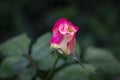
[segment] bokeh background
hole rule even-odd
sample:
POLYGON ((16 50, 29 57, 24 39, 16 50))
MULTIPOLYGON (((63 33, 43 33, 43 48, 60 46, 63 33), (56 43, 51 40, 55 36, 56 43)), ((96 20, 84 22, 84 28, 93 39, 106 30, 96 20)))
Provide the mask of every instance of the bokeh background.
MULTIPOLYGON (((82 53, 81 54, 81 58, 84 58, 84 53, 86 49, 87 48, 93 46, 96 48, 105 49, 109 50, 110 53, 119 61, 120 61, 120 0, 0 0, 0 42, 1 44, 15 36, 16 36, 24 32, 31 38, 33 43, 37 40, 36 39, 46 32, 49 32, 53 26, 54 22, 60 18, 63 17, 67 18, 69 20, 80 28, 79 32, 77 34, 77 40, 80 44, 82 53)), ((94 77, 99 77, 99 80, 115 80, 120 80, 120 73, 118 73, 112 74, 108 72, 104 72, 100 70, 100 73, 90 77, 89 79, 94 80, 92 79, 98 80, 94 77)), ((0 57, 1 62, 3 58, 4 57, 0 57)), ((112 69, 114 70, 114 66, 112 69)), ((117 69, 120 70, 120 68, 117 69)))

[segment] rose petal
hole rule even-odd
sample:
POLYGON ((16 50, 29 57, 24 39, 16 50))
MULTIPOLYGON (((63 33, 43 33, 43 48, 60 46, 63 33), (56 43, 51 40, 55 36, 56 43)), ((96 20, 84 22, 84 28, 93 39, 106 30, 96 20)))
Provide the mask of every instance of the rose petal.
POLYGON ((71 42, 70 40, 67 44, 68 51, 68 55, 72 54, 73 53, 76 41, 75 35, 71 40, 71 42))
POLYGON ((52 38, 51 36, 50 44, 60 44, 62 42, 64 35, 62 35, 57 29, 57 31, 53 33, 52 38))
POLYGON ((60 25, 65 23, 66 22, 68 21, 64 18, 60 18, 57 22, 56 20, 56 24, 55 22, 53 29, 52 27, 52 31, 53 31, 59 27, 60 25))

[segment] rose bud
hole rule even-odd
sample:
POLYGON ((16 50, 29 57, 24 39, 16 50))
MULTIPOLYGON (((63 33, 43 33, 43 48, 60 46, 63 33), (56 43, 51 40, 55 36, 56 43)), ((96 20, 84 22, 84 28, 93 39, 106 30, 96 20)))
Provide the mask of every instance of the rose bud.
POLYGON ((74 51, 76 40, 76 32, 80 29, 78 27, 74 25, 70 22, 64 18, 60 18, 54 25, 52 29, 53 34, 50 41, 51 47, 55 48, 56 49, 60 50, 60 52, 66 54, 64 55, 69 55, 73 53, 74 51))

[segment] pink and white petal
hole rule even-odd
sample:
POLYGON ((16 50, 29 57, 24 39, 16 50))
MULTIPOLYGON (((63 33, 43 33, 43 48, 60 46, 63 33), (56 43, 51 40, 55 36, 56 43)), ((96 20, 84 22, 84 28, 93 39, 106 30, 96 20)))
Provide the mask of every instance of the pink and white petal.
POLYGON ((79 28, 76 26, 75 26, 70 22, 65 22, 65 23, 60 25, 58 29, 60 33, 64 35, 69 34, 73 35, 77 32, 79 28))
POLYGON ((61 34, 65 35, 67 32, 66 27, 68 27, 64 25, 66 24, 61 24, 58 29, 61 34))
POLYGON ((57 29, 53 34, 50 41, 50 44, 60 44, 62 41, 64 37, 64 35, 62 35, 57 29))
POLYGON ((68 55, 72 54, 74 51, 74 49, 76 41, 75 35, 68 44, 67 42, 68 54, 68 55))
POLYGON ((53 32, 56 28, 57 28, 62 24, 66 23, 68 21, 64 18, 59 18, 61 19, 57 20, 52 29, 53 32))
POLYGON ((73 32, 76 32, 80 29, 78 27, 74 25, 70 22, 68 22, 69 26, 75 31, 73 32))
POLYGON ((65 35, 64 38, 61 43, 60 43, 58 48, 62 49, 65 54, 68 54, 68 48, 67 44, 70 42, 73 37, 73 35, 65 35))

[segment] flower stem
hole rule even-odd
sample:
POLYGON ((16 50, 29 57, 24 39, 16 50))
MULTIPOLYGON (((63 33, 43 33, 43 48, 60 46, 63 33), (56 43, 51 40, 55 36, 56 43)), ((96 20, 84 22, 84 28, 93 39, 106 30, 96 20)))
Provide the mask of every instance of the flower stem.
POLYGON ((49 73, 48 74, 47 79, 45 80, 50 80, 52 77, 54 73, 56 65, 59 60, 59 57, 58 54, 53 65, 49 73))

